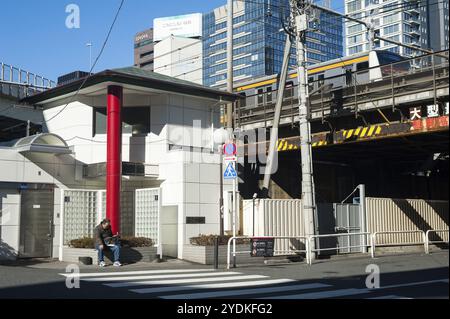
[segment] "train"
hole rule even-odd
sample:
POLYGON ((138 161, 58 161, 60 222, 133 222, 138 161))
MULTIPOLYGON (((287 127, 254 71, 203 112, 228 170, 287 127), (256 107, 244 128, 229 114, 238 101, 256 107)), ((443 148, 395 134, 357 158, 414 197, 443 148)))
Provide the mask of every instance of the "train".
MULTIPOLYGON (((325 62, 309 66, 307 70, 309 87, 310 93, 320 91, 324 86, 329 86, 331 90, 335 90, 342 89, 349 86, 358 85, 380 80, 396 72, 407 72, 410 68, 410 64, 405 58, 398 54, 384 50, 374 50, 369 52, 364 52, 325 62)), ((264 99, 271 99, 278 88, 279 76, 277 74, 260 78, 240 83, 235 87, 235 91, 246 97, 255 96, 257 104, 262 104, 264 99)), ((286 87, 285 96, 294 95, 295 88, 298 84, 297 71, 290 71, 286 83, 286 87)))

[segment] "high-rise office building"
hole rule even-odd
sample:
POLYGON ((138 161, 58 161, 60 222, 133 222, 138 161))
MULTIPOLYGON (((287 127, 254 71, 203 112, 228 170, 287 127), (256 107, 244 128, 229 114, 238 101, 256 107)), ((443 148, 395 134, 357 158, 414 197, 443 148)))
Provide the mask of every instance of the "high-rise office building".
MULTIPOLYGON (((381 36, 399 42, 428 49, 432 49, 437 51, 448 48, 448 0, 424 0, 420 1, 414 0, 345 0, 345 13, 354 17, 375 24, 375 33, 381 36)), ((346 32, 346 54, 349 55, 369 50, 369 43, 367 33, 364 26, 355 22, 348 21, 345 26, 346 32)), ((403 47, 383 41, 377 40, 375 43, 375 48, 387 50, 398 53, 404 56, 414 56, 421 53, 419 51, 409 48, 403 47)))
POLYGON ((449 50, 449 0, 429 0, 430 4, 429 19, 429 24, 430 28, 429 37, 430 46, 434 51, 449 50))
MULTIPOLYGON (((234 40, 233 57, 234 81, 237 82, 267 75, 273 75, 281 71, 286 35, 282 28, 282 17, 289 16, 289 0, 254 0, 252 1, 234 1, 234 40)), ((226 86, 226 72, 227 66, 226 62, 227 10, 225 5, 203 15, 203 85, 222 88, 226 86)), ((308 52, 307 59, 310 64, 317 63, 341 57, 343 53, 343 21, 339 16, 321 11, 318 17, 320 21, 315 25, 316 31, 308 32, 307 41, 308 52)), ((295 49, 292 49, 290 65, 295 65, 295 49)))
POLYGON ((154 20, 154 72, 193 82, 202 84, 202 66, 203 62, 202 55, 202 13, 195 13, 193 14, 181 15, 177 16, 158 18, 154 20))
POLYGON ((154 46, 153 33, 153 29, 149 29, 144 31, 143 31, 136 34, 134 42, 134 66, 147 70, 154 71, 154 46))

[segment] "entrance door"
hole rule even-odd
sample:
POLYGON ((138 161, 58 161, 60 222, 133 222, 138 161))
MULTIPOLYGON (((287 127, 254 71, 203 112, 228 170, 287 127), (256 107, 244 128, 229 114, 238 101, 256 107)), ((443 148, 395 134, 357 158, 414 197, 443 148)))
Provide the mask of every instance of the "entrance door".
POLYGON ((54 190, 25 190, 21 192, 21 208, 20 231, 20 237, 19 256, 27 258, 46 258, 51 257, 52 253, 53 229, 54 197, 54 190))

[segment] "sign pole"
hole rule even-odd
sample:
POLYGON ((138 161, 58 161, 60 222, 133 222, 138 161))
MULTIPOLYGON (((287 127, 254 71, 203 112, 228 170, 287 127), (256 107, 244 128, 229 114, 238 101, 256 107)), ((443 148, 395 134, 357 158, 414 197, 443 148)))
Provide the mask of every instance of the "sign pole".
MULTIPOLYGON (((237 193, 236 186, 237 184, 236 179, 233 179, 233 237, 236 237, 236 216, 237 198, 237 193)), ((236 268, 236 240, 233 240, 233 268, 236 268)), ((235 163, 235 168, 236 166, 236 161, 235 163)))
MULTIPOLYGON (((232 215, 232 233, 233 237, 237 237, 237 214, 239 210, 238 194, 237 169, 237 145, 233 142, 224 145, 223 149, 226 156, 224 159, 227 163, 226 168, 224 174, 224 179, 232 179, 232 215)), ((233 268, 237 267, 236 266, 236 242, 237 241, 233 240, 233 268)))

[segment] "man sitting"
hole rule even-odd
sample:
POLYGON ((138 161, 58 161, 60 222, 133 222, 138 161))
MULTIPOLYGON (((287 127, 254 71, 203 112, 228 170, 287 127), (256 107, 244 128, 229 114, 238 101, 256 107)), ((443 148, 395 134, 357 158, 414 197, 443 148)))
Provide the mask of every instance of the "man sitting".
POLYGON ((108 249, 113 253, 114 258, 114 262, 113 266, 120 267, 121 265, 120 260, 120 246, 118 234, 113 236, 111 228, 111 223, 109 219, 104 219, 94 230, 95 247, 98 252, 98 261, 100 267, 105 267, 104 256, 104 251, 108 249))

